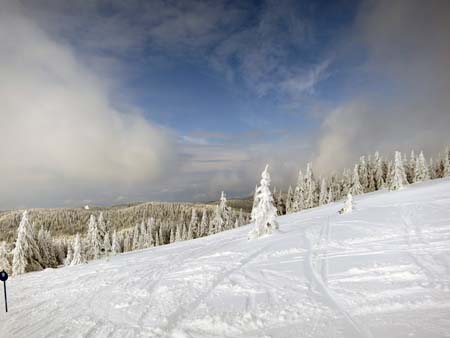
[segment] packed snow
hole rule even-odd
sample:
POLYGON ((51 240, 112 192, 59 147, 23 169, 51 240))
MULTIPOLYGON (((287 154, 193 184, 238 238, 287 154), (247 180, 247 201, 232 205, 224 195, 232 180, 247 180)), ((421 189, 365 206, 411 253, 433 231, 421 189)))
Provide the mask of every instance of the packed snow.
POLYGON ((175 338, 248 337, 268 338, 287 337, 364 337, 418 337, 425 338, 450 337, 450 179, 444 179, 415 184, 395 192, 382 191, 354 197, 351 212, 338 214, 345 204, 338 202, 277 218, 279 230, 258 239, 247 240, 253 224, 207 237, 124 254, 79 265, 25 274, 8 280, 9 313, 0 312, 0 338, 17 337, 97 337, 171 337, 175 338))

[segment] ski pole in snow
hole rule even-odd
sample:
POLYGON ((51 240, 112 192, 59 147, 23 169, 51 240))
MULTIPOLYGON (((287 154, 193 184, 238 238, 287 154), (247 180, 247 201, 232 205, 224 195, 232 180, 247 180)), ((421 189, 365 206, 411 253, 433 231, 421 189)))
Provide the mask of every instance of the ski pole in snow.
POLYGON ((8 279, 8 275, 5 270, 2 270, 0 273, 0 280, 3 282, 4 286, 4 291, 5 305, 5 309, 7 313, 8 311, 7 301, 6 284, 6 280, 8 279))

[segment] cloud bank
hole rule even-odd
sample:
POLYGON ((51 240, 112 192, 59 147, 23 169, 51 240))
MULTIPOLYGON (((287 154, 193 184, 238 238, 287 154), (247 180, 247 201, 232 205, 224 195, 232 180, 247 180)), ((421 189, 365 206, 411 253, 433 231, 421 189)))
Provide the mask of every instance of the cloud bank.
POLYGON ((450 143, 450 1, 431 1, 426 3, 418 0, 404 1, 367 1, 361 7, 353 31, 360 32, 357 43, 362 45, 368 54, 368 59, 359 74, 363 81, 362 90, 354 90, 355 94, 329 113, 323 121, 321 135, 318 139, 318 147, 316 159, 317 165, 322 172, 328 172, 336 167, 343 167, 353 161, 361 154, 378 150, 390 156, 397 149, 409 152, 412 149, 423 150, 433 157, 450 143))
POLYGON ((175 151, 172 137, 168 131, 148 121, 137 111, 119 111, 111 104, 110 85, 98 77, 81 62, 70 47, 51 38, 20 11, 20 7, 5 2, 0 13, 0 146, 1 162, 0 209, 21 205, 28 206, 63 205, 66 199, 81 200, 85 198, 101 200, 109 200, 121 191, 160 179, 175 166, 175 151))

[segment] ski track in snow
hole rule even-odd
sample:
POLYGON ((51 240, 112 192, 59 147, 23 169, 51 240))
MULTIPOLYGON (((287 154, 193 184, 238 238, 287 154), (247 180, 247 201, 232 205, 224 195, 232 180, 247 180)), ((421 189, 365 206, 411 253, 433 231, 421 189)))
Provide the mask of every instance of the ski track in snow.
POLYGON ((280 231, 264 238, 248 241, 246 237, 252 225, 204 238, 121 255, 83 265, 32 273, 8 280, 10 313, 0 313, 0 338, 74 337, 79 338, 136 338, 140 337, 171 338, 282 338, 299 337, 322 338, 450 338, 450 179, 412 185, 398 192, 379 192, 355 197, 355 211, 344 215, 336 214, 343 204, 339 202, 279 218, 280 231))

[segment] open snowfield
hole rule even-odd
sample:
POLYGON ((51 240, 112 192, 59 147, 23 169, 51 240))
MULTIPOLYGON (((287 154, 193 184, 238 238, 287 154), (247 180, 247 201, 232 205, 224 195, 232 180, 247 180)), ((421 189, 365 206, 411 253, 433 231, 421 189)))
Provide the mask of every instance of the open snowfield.
POLYGON ((8 280, 10 313, 0 312, 0 337, 40 338, 45 337, 118 337, 200 337, 204 338, 219 337, 383 337, 450 337, 450 179, 412 185, 399 192, 379 192, 356 197, 356 209, 351 214, 337 215, 343 203, 336 203, 279 218, 280 232, 258 240, 247 241, 248 226, 209 237, 121 255, 83 265, 28 274, 8 280))

